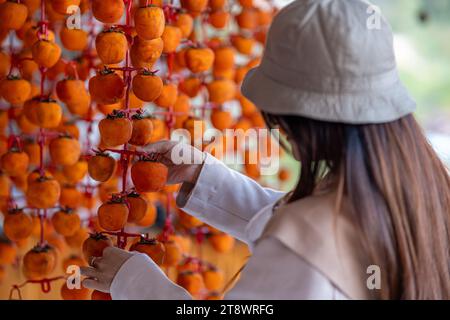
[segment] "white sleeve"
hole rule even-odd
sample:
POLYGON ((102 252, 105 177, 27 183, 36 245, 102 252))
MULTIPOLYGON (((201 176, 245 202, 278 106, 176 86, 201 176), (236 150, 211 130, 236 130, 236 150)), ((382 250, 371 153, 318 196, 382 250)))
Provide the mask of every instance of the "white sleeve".
POLYGON ((110 293, 113 300, 191 300, 192 298, 186 290, 172 282, 153 261, 147 255, 140 253, 134 253, 121 267, 114 278, 110 288, 110 293))
POLYGON ((279 240, 269 237, 258 242, 254 249, 253 254, 243 271, 239 281, 236 285, 225 297, 226 300, 315 300, 348 299, 333 283, 315 268, 282 244, 279 240))
POLYGON ((241 240, 241 241, 248 242, 245 236, 245 230, 248 223, 261 209, 275 202, 282 197, 285 193, 268 188, 264 188, 255 181, 227 167, 220 161, 208 154, 204 165, 196 183, 192 190, 186 191, 187 188, 182 187, 177 198, 177 202, 178 206, 188 213, 198 218, 204 222, 241 240))

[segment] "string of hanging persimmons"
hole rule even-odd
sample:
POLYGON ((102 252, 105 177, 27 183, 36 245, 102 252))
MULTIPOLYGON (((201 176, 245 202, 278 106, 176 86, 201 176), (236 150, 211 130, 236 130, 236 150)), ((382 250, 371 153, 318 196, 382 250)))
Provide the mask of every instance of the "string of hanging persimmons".
MULTIPOLYGON (((237 88, 248 70, 260 62, 254 48, 263 43, 268 26, 275 11, 270 1, 265 10, 254 7, 253 1, 185 0, 179 4, 172 1, 133 0, 21 0, 0 3, 0 30, 8 40, 8 52, 0 51, 0 73, 5 76, 0 85, 1 96, 9 105, 1 110, 8 131, 1 159, 0 196, 3 200, 4 232, 9 240, 0 242, 0 280, 6 264, 21 267, 26 280, 11 287, 10 298, 22 298, 21 288, 29 284, 39 284, 44 294, 51 291, 53 282, 61 281, 61 294, 64 299, 110 299, 110 295, 82 288, 68 289, 65 275, 54 274, 62 252, 71 252, 63 261, 63 272, 71 265, 85 265, 93 257, 100 257, 104 248, 114 245, 147 254, 181 285, 199 299, 220 299, 224 276, 220 269, 203 259, 201 247, 206 238, 217 251, 224 253, 232 250, 234 239, 177 209, 173 201, 178 186, 166 186, 168 168, 158 162, 160 155, 145 153, 145 145, 169 137, 173 129, 183 127, 192 132, 194 121, 210 122, 216 129, 263 127, 262 118, 254 105, 240 95, 237 88), (79 6, 82 16, 83 29, 71 29, 65 24, 71 5, 79 6), (165 217, 161 234, 151 238, 148 227, 155 224, 158 203, 164 204, 165 217), (241 113, 237 118, 226 108, 227 103, 238 99, 241 113), (26 248, 28 240, 37 235, 38 243, 20 257, 20 248, 26 248), (212 32, 204 26, 224 34, 224 39, 209 36, 212 32), (101 142, 93 149, 97 124, 101 142), (197 251, 192 255, 190 235, 194 235, 197 251), (64 50, 56 42, 55 30, 59 32, 59 38, 64 50), (237 65, 236 57, 247 62, 237 65), (149 103, 153 104, 153 110, 143 106, 149 103), (102 203, 95 211, 98 197, 102 203), (232 32, 234 24, 239 32, 232 32), (91 70, 97 71, 91 78, 91 70)), ((256 179, 260 176, 257 165, 245 164, 245 172, 256 179)), ((283 181, 288 179, 288 173, 284 170, 280 176, 283 181)), ((247 156, 248 150, 238 150, 247 156)))

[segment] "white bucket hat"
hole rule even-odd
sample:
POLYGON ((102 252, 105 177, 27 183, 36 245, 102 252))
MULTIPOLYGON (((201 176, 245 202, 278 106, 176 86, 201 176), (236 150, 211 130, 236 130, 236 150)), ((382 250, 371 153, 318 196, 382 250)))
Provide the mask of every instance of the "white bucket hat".
POLYGON ((397 70, 391 29, 386 19, 376 12, 370 3, 360 0, 298 0, 283 9, 277 14, 269 31, 267 43, 261 64, 248 73, 242 85, 242 93, 262 110, 270 113, 284 115, 298 115, 318 120, 356 124, 391 122, 415 111, 416 104, 400 81, 397 70), (370 27, 371 20, 375 28, 370 27))

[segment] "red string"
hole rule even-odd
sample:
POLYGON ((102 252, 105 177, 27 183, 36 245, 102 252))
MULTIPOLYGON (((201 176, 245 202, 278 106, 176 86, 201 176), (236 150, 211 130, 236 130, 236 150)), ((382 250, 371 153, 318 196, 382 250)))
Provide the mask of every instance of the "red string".
POLYGON ((63 276, 58 276, 60 277, 46 278, 39 280, 28 280, 18 285, 13 285, 10 291, 9 298, 9 300, 13 300, 13 296, 14 292, 17 292, 19 300, 22 300, 21 288, 22 288, 28 284, 40 284, 41 290, 43 293, 47 293, 51 291, 51 283, 60 280, 65 279, 65 277, 63 276))

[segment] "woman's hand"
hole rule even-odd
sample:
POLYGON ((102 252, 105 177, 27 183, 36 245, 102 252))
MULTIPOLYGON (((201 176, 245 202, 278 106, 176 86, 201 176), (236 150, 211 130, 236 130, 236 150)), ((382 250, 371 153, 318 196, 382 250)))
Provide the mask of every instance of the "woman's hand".
POLYGON ((203 152, 187 144, 167 140, 157 142, 146 147, 145 151, 149 153, 157 153, 161 155, 160 162, 167 166, 169 170, 168 183, 171 184, 186 183, 195 184, 201 170, 205 156, 203 152))
POLYGON ((82 283, 84 287, 104 292, 109 293, 112 282, 115 276, 121 267, 133 254, 127 251, 114 247, 106 247, 103 252, 103 256, 94 258, 90 263, 91 267, 81 267, 81 274, 87 277, 82 283))

